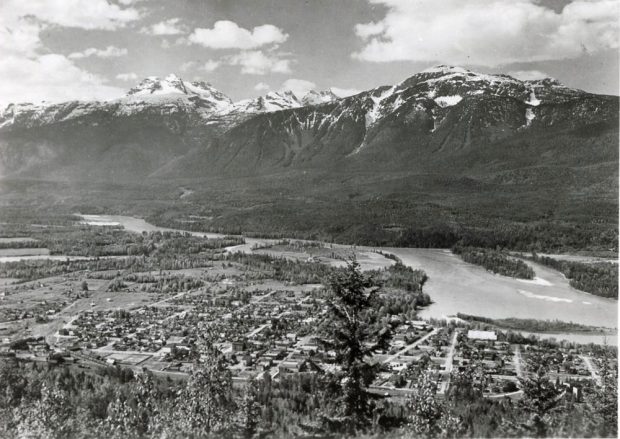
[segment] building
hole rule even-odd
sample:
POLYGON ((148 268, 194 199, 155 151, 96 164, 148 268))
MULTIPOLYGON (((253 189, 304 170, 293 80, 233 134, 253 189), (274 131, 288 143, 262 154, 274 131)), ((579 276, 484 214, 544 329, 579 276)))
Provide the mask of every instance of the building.
POLYGON ((487 331, 473 330, 469 330, 467 334, 468 339, 477 340, 484 340, 495 341, 497 340, 497 336, 495 332, 496 331, 487 331))

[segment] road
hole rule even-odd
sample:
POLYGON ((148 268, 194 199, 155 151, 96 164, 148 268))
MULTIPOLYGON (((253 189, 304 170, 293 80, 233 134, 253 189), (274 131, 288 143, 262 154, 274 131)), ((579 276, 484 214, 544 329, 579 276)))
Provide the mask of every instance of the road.
POLYGON ((431 332, 414 342, 406 346, 402 349, 381 362, 384 364, 386 364, 392 361, 402 355, 406 352, 414 348, 419 344, 438 332, 438 328, 434 328, 431 332))
POLYGON ((584 355, 580 355, 580 357, 584 362, 586 366, 589 370, 593 380, 600 386, 602 385, 602 381, 600 376, 598 374, 593 366, 590 358, 584 355))
POLYGON ((445 369, 444 373, 445 375, 445 379, 443 379, 438 393, 442 394, 446 393, 449 387, 451 378, 451 374, 453 367, 453 359, 456 347, 458 334, 456 329, 453 334, 452 340, 448 354, 446 358, 445 365, 445 369))
POLYGON ((518 344, 515 348, 515 351, 513 359, 514 364, 517 377, 521 378, 523 375, 521 364, 522 360, 520 351, 520 347, 518 344))

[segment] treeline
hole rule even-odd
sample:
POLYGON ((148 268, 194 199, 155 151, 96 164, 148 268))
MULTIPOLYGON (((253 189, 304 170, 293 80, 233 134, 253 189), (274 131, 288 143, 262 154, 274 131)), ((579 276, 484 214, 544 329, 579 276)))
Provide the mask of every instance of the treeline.
POLYGON ((466 321, 474 323, 480 323, 503 329, 527 331, 532 332, 573 333, 580 333, 584 332, 589 333, 600 333, 605 332, 602 328, 570 322, 566 322, 558 320, 547 320, 527 319, 513 318, 495 319, 479 316, 458 313, 457 317, 466 321))
POLYGON ((452 247, 452 251, 459 256, 466 262, 481 266, 486 269, 494 273, 515 278, 528 279, 533 279, 535 276, 534 270, 524 262, 520 260, 510 257, 499 251, 490 249, 473 247, 468 247, 460 245, 456 245, 452 247))
POLYGON ((610 263, 585 263, 570 261, 563 261, 544 256, 540 256, 533 252, 532 260, 543 265, 550 267, 563 273, 569 280, 571 286, 582 291, 599 296, 618 299, 618 264, 610 263))
POLYGON ((140 234, 132 233, 116 227, 75 226, 67 230, 48 232, 41 237, 44 246, 50 249, 51 254, 59 255, 92 257, 115 256, 148 256, 154 254, 166 255, 171 254, 197 254, 208 250, 219 249, 245 243, 242 237, 226 237, 212 239, 194 236, 186 232, 161 231, 140 234))
MULTIPOLYGON (((209 267, 213 265, 213 261, 218 259, 217 254, 202 254, 200 255, 171 255, 159 258, 137 257, 132 256, 121 258, 101 258, 77 260, 53 260, 49 259, 41 260, 28 260, 0 263, 0 277, 15 278, 21 282, 25 282, 48 277, 65 275, 71 273, 88 270, 93 271, 127 270, 131 272, 143 272, 157 270, 177 270, 195 268, 209 267)), ((88 274, 93 278, 102 278, 96 273, 88 274)))
POLYGON ((239 263, 247 267, 263 272, 265 277, 277 280, 302 284, 321 283, 332 275, 338 269, 325 264, 308 262, 283 258, 275 257, 263 254, 250 254, 238 252, 223 255, 223 260, 239 263))
POLYGON ((561 252, 570 252, 587 249, 595 251, 618 251, 618 229, 614 222, 603 224, 591 222, 581 223, 579 216, 575 221, 536 217, 523 222, 502 218, 480 218, 453 210, 446 212, 434 206, 419 212, 419 202, 407 206, 389 201, 379 200, 353 204, 333 202, 322 208, 309 208, 307 203, 288 208, 281 207, 276 214, 273 210, 273 206, 269 203, 269 210, 253 210, 249 212, 227 212, 225 206, 216 218, 187 223, 179 222, 193 213, 196 207, 185 213, 181 210, 156 214, 147 218, 150 223, 168 227, 186 227, 195 231, 216 232, 275 239, 288 238, 303 239, 354 245, 393 247, 450 248, 458 243, 464 246, 491 248, 503 248, 516 251, 561 252), (416 218, 413 225, 410 218, 416 218))
POLYGON ((40 241, 32 239, 23 239, 25 240, 4 241, 0 240, 0 249, 14 249, 35 248, 45 248, 46 244, 40 241))

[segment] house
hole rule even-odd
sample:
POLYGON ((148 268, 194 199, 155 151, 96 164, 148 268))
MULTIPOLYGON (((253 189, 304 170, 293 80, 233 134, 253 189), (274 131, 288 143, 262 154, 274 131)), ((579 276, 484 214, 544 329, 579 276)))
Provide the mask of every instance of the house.
POLYGON ((245 343, 243 339, 238 339, 232 342, 232 351, 235 352, 240 352, 245 350, 245 343))
POLYGON ((279 365, 278 369, 281 374, 290 373, 313 372, 317 372, 321 370, 313 361, 305 359, 307 360, 300 360, 282 361, 279 365))

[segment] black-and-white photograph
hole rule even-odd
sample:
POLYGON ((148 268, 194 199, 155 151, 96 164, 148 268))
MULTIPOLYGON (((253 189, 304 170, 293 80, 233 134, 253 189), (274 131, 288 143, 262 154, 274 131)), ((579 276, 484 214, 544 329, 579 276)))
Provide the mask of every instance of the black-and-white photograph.
POLYGON ((620 0, 0 0, 0 439, 213 439, 618 438, 618 307, 620 0))

